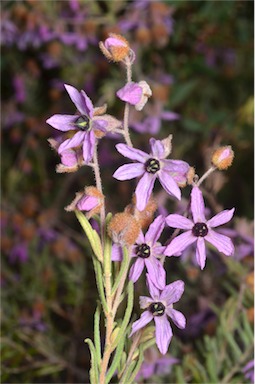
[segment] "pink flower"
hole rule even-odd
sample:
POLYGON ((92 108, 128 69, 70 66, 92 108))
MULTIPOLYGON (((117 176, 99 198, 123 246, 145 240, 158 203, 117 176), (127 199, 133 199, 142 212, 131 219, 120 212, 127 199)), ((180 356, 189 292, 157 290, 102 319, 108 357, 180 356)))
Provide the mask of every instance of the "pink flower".
POLYGON ((131 336, 136 332, 147 325, 150 321, 154 319, 156 327, 155 333, 156 335, 156 343, 160 352, 166 355, 172 336, 172 330, 168 320, 168 317, 172 319, 176 326, 182 329, 186 327, 186 320, 183 314, 173 308, 173 304, 179 301, 184 291, 184 282, 180 280, 174 282, 170 284, 166 285, 164 289, 160 291, 152 282, 147 273, 147 284, 151 297, 146 297, 144 296, 140 297, 140 306, 142 309, 146 309, 138 320, 133 323, 132 328, 131 336))
POLYGON ((92 159, 95 147, 96 139, 104 136, 107 132, 115 128, 120 127, 121 123, 116 119, 110 115, 104 114, 106 110, 106 106, 98 108, 94 108, 90 99, 83 90, 80 92, 72 86, 64 84, 69 95, 79 112, 79 115, 66 115, 56 114, 47 120, 47 123, 56 129, 65 132, 72 130, 77 131, 72 137, 62 142, 58 148, 59 155, 71 148, 75 148, 82 145, 84 160, 86 164, 92 159))
POLYGON ((148 98, 152 96, 152 92, 149 86, 146 81, 141 81, 138 83, 130 82, 128 83, 122 88, 117 92, 117 96, 123 101, 135 106, 135 109, 139 111, 143 109, 143 108, 147 102, 148 98))
POLYGON ((132 148, 124 144, 117 144, 116 148, 122 155, 136 161, 133 163, 123 165, 116 170, 113 176, 114 177, 119 180, 128 180, 133 178, 142 176, 135 190, 136 199, 136 203, 138 210, 142 211, 145 207, 151 195, 156 179, 158 179, 167 193, 175 197, 180 200, 181 194, 178 183, 185 181, 189 166, 186 162, 179 160, 174 160, 166 159, 171 149, 171 139, 169 138, 162 140, 156 140, 153 138, 150 139, 151 153, 148 154, 138 149, 132 148))
POLYGON ((157 288, 161 289, 165 288, 166 274, 163 266, 157 257, 159 257, 162 255, 165 248, 157 241, 159 238, 165 226, 165 222, 163 216, 158 216, 153 222, 144 236, 141 231, 132 249, 131 257, 136 259, 130 270, 129 277, 133 282, 137 281, 141 275, 145 266, 151 279, 151 280, 157 288))
POLYGON ((221 252, 228 256, 232 255, 234 251, 234 247, 230 238, 216 232, 212 229, 230 221, 234 213, 234 208, 230 210, 225 210, 219 213, 207 221, 205 218, 205 208, 202 193, 199 188, 195 186, 192 190, 191 195, 191 210, 193 218, 193 221, 187 218, 177 214, 171 214, 166 217, 166 222, 170 227, 183 229, 187 231, 172 240, 170 244, 166 248, 164 254, 168 256, 178 256, 190 245, 196 242, 196 259, 202 270, 205 266, 206 257, 205 244, 205 240, 207 241, 217 248, 219 252, 221 252))

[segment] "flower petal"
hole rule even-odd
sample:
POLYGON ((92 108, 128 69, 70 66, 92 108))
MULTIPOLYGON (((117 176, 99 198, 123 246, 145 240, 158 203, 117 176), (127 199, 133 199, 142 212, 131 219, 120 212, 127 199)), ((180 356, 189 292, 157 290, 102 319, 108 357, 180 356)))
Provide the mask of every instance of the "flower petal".
POLYGON ((205 243, 204 238, 198 237, 197 242, 196 254, 196 258, 197 262, 201 269, 202 270, 203 270, 205 266, 206 256, 205 243))
POLYGON ((154 318, 156 326, 155 332, 156 338, 156 343, 160 352, 163 354, 166 354, 173 334, 172 331, 171 327, 168 320, 167 321, 167 316, 162 315, 164 316, 158 317, 160 316, 155 316, 154 318))
POLYGON ((208 229, 210 230, 209 231, 207 235, 203 238, 206 240, 216 247, 218 250, 218 251, 223 253, 228 256, 232 255, 234 252, 234 247, 231 239, 228 237, 224 235, 218 233, 213 230, 208 229))
POLYGON ((99 203, 98 198, 91 196, 83 196, 77 203, 77 208, 81 211, 89 211, 96 207, 99 203))
POLYGON ((95 135, 93 131, 92 131, 85 132, 85 133, 83 145, 83 156, 85 163, 89 163, 91 160, 94 154, 95 146, 95 142, 96 140, 95 135))
POLYGON ((111 260, 114 261, 122 261, 123 257, 122 247, 121 246, 117 244, 113 244, 112 247, 111 256, 111 260))
POLYGON ((101 116, 96 116, 98 117, 94 117, 92 121, 92 126, 94 130, 99 130, 103 132, 106 132, 107 130, 108 123, 104 119, 103 120, 101 116))
POLYGON ((94 109, 93 105, 91 100, 83 90, 81 90, 81 94, 84 100, 85 104, 85 111, 86 115, 87 115, 91 118, 93 117, 94 109))
POLYGON ((138 257, 130 269, 129 278, 131 280, 135 283, 139 278, 141 275, 144 268, 145 262, 144 264, 144 259, 138 257))
POLYGON ((152 256, 144 260, 145 264, 149 275, 151 280, 156 287, 161 290, 165 288, 166 282, 166 273, 164 268, 160 261, 155 258, 155 257, 152 256))
POLYGON ((56 114, 54 115, 45 121, 54 128, 65 132, 70 130, 74 130, 78 129, 74 126, 74 123, 77 119, 80 116, 74 115, 66 115, 56 114))
POLYGON ((161 140, 157 140, 153 138, 152 138, 149 140, 151 148, 151 152, 153 156, 159 159, 161 159, 165 157, 165 149, 163 144, 161 140))
POLYGON ((230 209, 232 210, 225 210, 219 213, 207 221, 207 225, 212 228, 215 227, 217 227, 226 223, 232 219, 235 209, 235 208, 230 209))
POLYGON ((116 145, 116 148, 118 151, 120 153, 125 157, 141 163, 145 163, 149 156, 148 154, 138 149, 133 148, 128 146, 128 145, 121 143, 116 145))
POLYGON ((156 176, 149 173, 145 172, 141 179, 140 179, 138 183, 135 191, 136 199, 136 203, 137 209, 142 212, 145 208, 148 202, 151 195, 152 191, 156 178, 156 176))
POLYGON ((184 283, 182 280, 178 280, 174 282, 167 285, 161 293, 160 298, 160 300, 165 300, 167 303, 167 305, 170 305, 179 301, 184 291, 184 283))
POLYGON ((122 88, 117 91, 117 96, 123 101, 127 102, 132 105, 134 105, 138 103, 141 99, 143 91, 141 86, 138 84, 133 82, 129 82, 131 83, 128 83, 122 88))
POLYGON ((75 133, 75 135, 71 138, 66 140, 60 145, 58 149, 58 153, 60 153, 60 154, 64 151, 68 149, 76 147, 82 144, 83 141, 85 136, 85 132, 79 131, 75 133))
POLYGON ((186 231, 188 232, 183 233, 172 240, 170 244, 166 247, 164 254, 167 256, 180 256, 181 252, 187 247, 196 241, 198 239, 194 236, 193 236, 191 231, 186 231))
POLYGON ((153 299, 149 297, 144 296, 140 296, 139 299, 139 304, 141 309, 145 309, 149 307, 150 304, 153 303, 153 299))
POLYGON ((153 318, 153 315, 148 311, 144 311, 139 319, 132 324, 132 331, 129 337, 130 337, 136 332, 147 325, 153 318))
POLYGON ((201 191, 197 186, 193 187, 191 194, 191 213, 192 211, 193 219, 194 223, 201 222, 206 222, 204 211, 205 211, 204 201, 203 196, 201 191))
POLYGON ((159 290, 152 281, 149 274, 147 273, 146 275, 147 287, 149 291, 152 298, 157 301, 157 299, 158 301, 160 296, 160 292, 159 290))
POLYGON ((189 219, 183 216, 176 214, 171 214, 167 216, 165 220, 166 220, 167 225, 173 228, 177 228, 189 230, 194 226, 194 223, 189 219))
POLYGON ((132 163, 130 164, 126 164, 122 166, 121 166, 114 172, 113 177, 117 179, 118 180, 129 180, 133 178, 141 176, 144 172, 144 168, 143 164, 139 163, 132 163))
POLYGON ((180 189, 177 184, 174 180, 167 172, 162 169, 161 169, 159 173, 158 172, 158 177, 163 187, 166 191, 169 194, 175 196, 179 201, 181 198, 181 194, 180 189))
POLYGON ((87 95, 85 99, 84 95, 80 92, 74 87, 70 85, 66 84, 64 84, 65 88, 69 95, 71 99, 81 114, 84 115, 84 114, 90 117, 91 117, 90 112, 90 108, 92 105, 92 109, 93 111, 93 106, 90 100, 87 107, 86 102, 86 98, 88 98, 87 95))
POLYGON ((163 216, 161 215, 160 215, 151 223, 149 228, 146 234, 145 235, 145 241, 146 243, 150 242, 152 245, 156 243, 156 242, 159 238, 165 226, 165 220, 163 216))
POLYGON ((186 319, 183 314, 179 311, 176 310, 172 308, 167 308, 166 313, 167 311, 167 314, 173 321, 176 326, 181 329, 184 329, 186 325, 186 319))

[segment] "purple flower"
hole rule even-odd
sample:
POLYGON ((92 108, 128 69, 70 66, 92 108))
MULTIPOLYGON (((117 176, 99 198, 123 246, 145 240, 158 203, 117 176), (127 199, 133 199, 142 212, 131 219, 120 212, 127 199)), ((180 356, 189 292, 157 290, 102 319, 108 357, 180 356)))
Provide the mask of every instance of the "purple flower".
POLYGON ((20 262, 23 263, 27 262, 29 256, 28 253, 28 248, 27 244, 25 242, 14 245, 10 252, 9 259, 10 263, 20 262))
POLYGON ((179 360, 168 355, 164 356, 161 356, 158 351, 154 348, 150 348, 145 351, 144 356, 144 361, 136 377, 136 380, 147 379, 149 379, 154 375, 160 376, 168 374, 171 372, 172 365, 173 365, 179 362, 179 360))
POLYGON ((250 381, 250 383, 254 383, 254 360, 250 360, 252 361, 249 361, 243 369, 243 372, 246 379, 250 381))
POLYGON ((140 306, 142 309, 146 309, 138 320, 133 323, 132 328, 131 336, 136 332, 147 325, 154 318, 156 328, 155 331, 157 347, 162 354, 166 354, 172 337, 172 330, 167 317, 170 317, 177 327, 182 329, 185 328, 186 320, 183 314, 173 308, 173 303, 176 303, 181 297, 184 291, 184 281, 178 280, 170 284, 166 285, 164 289, 160 291, 152 282, 147 273, 147 284, 151 297, 140 296, 140 306))
POLYGON ((165 222, 163 216, 158 216, 153 222, 144 236, 141 231, 132 249, 131 257, 136 258, 136 260, 132 266, 130 270, 129 278, 134 282, 136 282, 142 273, 144 267, 146 267, 151 280, 157 288, 162 289, 165 287, 166 275, 164 268, 160 261, 156 258, 161 256, 165 248, 159 243, 157 241, 161 234, 164 228, 165 222))
POLYGON ((128 83, 122 88, 117 92, 117 95, 121 100, 126 102, 132 105, 134 105, 136 110, 141 111, 147 102, 149 97, 151 97, 152 93, 152 92, 149 86, 146 81, 141 81, 138 83, 130 82, 128 83))
POLYGON ((204 268, 206 259, 205 240, 207 241, 217 248, 219 252, 221 252, 228 256, 232 255, 234 251, 234 247, 230 238, 216 232, 212 229, 228 222, 232 217, 234 213, 234 208, 230 210, 225 210, 219 213, 207 221, 205 218, 205 208, 202 193, 199 188, 195 186, 192 190, 191 195, 191 210, 193 218, 193 221, 183 216, 176 214, 171 214, 166 217, 166 222, 170 227, 183 229, 187 231, 172 240, 170 244, 166 248, 164 253, 168 256, 179 256, 185 248, 196 242, 196 259, 202 270, 204 268))
POLYGON ((72 130, 78 131, 70 138, 66 140, 59 146, 58 151, 61 154, 68 149, 77 147, 82 145, 84 159, 86 164, 92 159, 95 147, 96 139, 105 135, 107 131, 118 127, 122 124, 116 119, 110 115, 104 114, 106 110, 106 106, 94 108, 92 102, 83 90, 80 92, 72 86, 65 84, 65 87, 71 99, 79 111, 79 115, 65 115, 57 114, 48 119, 47 123, 58 130, 66 132, 72 130))
POLYGON ((125 164, 116 170, 113 176, 114 177, 119 180, 128 180, 133 178, 142 176, 137 186, 135 191, 137 206, 138 210, 142 211, 145 207, 151 195, 154 184, 157 177, 167 193, 174 196, 180 200, 181 196, 180 190, 177 184, 181 180, 186 180, 186 175, 190 166, 186 162, 178 160, 173 160, 165 159, 170 152, 170 147, 171 137, 164 140, 156 140, 153 138, 150 139, 151 153, 148 154, 138 149, 132 148, 124 144, 117 144, 116 147, 121 154, 126 157, 136 161, 136 162, 129 164, 125 164))
POLYGON ((149 133, 152 135, 154 135, 158 133, 160 129, 161 125, 161 120, 172 121, 180 119, 180 115, 176 113, 171 111, 167 111, 157 110, 159 108, 152 108, 154 107, 150 108, 150 113, 153 113, 148 116, 142 121, 136 122, 131 123, 131 127, 136 131, 140 133, 149 133))

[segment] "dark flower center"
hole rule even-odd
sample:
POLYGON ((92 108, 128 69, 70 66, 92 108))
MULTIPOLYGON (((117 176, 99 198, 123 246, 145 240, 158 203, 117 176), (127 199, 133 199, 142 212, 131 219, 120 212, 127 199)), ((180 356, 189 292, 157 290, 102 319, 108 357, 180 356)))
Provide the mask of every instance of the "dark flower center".
POLYGON ((88 129, 89 125, 89 118, 87 116, 83 115, 81 116, 79 116, 76 120, 74 124, 77 128, 83 131, 86 131, 88 129))
POLYGON ((160 166, 160 164, 158 160, 153 158, 151 158, 147 160, 145 164, 145 168, 148 173, 150 173, 155 174, 158 170, 159 172, 160 166))
POLYGON ((208 232, 208 228, 206 224, 201 222, 199 222, 195 224, 192 229, 192 234, 197 237, 204 237, 206 236, 208 232))
POLYGON ((165 312, 165 305, 164 307, 163 303, 159 302, 154 302, 156 303, 151 303, 149 307, 149 311, 154 315, 152 316, 162 316, 165 312))
POLYGON ((144 244, 137 245, 136 249, 135 250, 137 257, 146 258, 148 258, 150 255, 150 246, 146 245, 148 244, 142 243, 144 244))

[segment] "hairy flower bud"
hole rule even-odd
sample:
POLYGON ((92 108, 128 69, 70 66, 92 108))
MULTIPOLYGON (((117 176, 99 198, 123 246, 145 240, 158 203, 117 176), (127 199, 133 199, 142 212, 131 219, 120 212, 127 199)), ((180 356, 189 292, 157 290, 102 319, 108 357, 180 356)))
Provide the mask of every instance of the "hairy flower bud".
POLYGON ((125 38, 120 35, 112 33, 110 33, 108 38, 103 42, 99 42, 99 46, 102 52, 108 59, 116 62, 120 62, 121 61, 127 57, 130 51, 130 47, 128 42, 125 38))
POLYGON ((136 197, 137 196, 133 195, 132 202, 125 208, 125 212, 132 214, 136 219, 139 223, 142 229, 146 228, 150 225, 153 220, 154 214, 157 208, 157 204, 155 199, 152 196, 149 200, 144 210, 140 211, 136 208, 136 197))
POLYGON ((87 211, 86 216, 88 219, 100 212, 101 207, 103 203, 104 197, 101 193, 96 187, 92 186, 89 186, 84 189, 84 191, 76 193, 76 197, 75 198, 65 209, 67 211, 79 210, 80 211, 87 211))
POLYGON ((231 166, 234 157, 234 153, 231 146, 223 146, 214 151, 213 155, 212 156, 212 164, 220 170, 224 170, 231 166))
POLYGON ((124 212, 118 213, 114 215, 108 225, 108 233, 109 235, 115 243, 125 246, 129 246, 134 244, 138 236, 140 231, 140 227, 139 223, 133 215, 129 213, 124 212))

